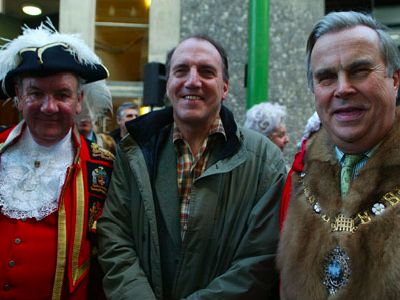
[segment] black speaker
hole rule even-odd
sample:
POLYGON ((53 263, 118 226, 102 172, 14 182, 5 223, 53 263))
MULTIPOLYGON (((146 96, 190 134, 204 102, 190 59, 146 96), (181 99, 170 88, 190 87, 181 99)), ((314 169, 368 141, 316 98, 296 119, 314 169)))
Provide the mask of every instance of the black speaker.
POLYGON ((164 99, 166 88, 165 65, 161 63, 157 62, 150 62, 144 65, 144 71, 143 97, 143 105, 148 106, 164 106, 164 99))

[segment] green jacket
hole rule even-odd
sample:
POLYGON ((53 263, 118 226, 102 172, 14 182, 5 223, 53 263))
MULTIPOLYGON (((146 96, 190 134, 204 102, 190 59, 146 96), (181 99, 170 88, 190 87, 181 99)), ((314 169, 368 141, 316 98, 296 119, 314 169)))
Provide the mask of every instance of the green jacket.
POLYGON ((104 288, 108 299, 271 299, 275 294, 278 278, 275 268, 276 249, 279 235, 278 211, 285 174, 285 163, 278 148, 260 134, 244 129, 238 129, 231 113, 223 106, 221 110, 221 117, 227 137, 226 141, 222 139, 214 146, 205 173, 195 180, 192 186, 189 224, 184 241, 180 239, 179 205, 177 198, 176 155, 171 135, 173 120, 171 108, 154 112, 127 123, 130 135, 123 140, 118 151, 105 208, 97 226, 99 245, 99 259, 105 273, 104 288))

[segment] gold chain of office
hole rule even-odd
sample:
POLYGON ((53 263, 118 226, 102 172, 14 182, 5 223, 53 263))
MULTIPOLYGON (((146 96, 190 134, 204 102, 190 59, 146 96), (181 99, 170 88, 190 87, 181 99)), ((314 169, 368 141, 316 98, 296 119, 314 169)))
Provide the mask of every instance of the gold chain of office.
POLYGON ((314 212, 319 215, 324 222, 329 223, 331 228, 332 232, 347 232, 354 233, 357 229, 359 225, 364 225, 370 223, 374 218, 378 216, 390 207, 394 207, 400 204, 400 188, 396 187, 393 191, 388 192, 382 196, 379 202, 376 203, 369 209, 359 212, 352 217, 347 217, 342 214, 339 214, 333 218, 324 213, 323 212, 315 196, 311 194, 311 190, 304 182, 305 173, 301 173, 299 181, 300 181, 303 187, 303 191, 306 198, 314 212))

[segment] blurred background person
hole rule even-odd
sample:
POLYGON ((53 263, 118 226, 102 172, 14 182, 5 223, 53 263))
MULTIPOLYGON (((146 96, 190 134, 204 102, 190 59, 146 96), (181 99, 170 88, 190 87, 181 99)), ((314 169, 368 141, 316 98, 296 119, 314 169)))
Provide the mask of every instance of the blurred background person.
POLYGON ((112 112, 112 98, 111 93, 104 80, 88 84, 83 87, 84 99, 81 113, 76 118, 76 122, 80 133, 87 139, 97 144, 101 147, 115 154, 115 150, 116 144, 113 138, 109 135, 105 133, 99 133, 96 125, 96 121, 105 116, 110 112, 112 112))
POLYGON ((124 103, 118 107, 116 117, 119 127, 110 132, 110 136, 114 138, 115 142, 117 143, 128 133, 126 128, 125 125, 126 122, 134 119, 139 116, 139 109, 137 105, 131 102, 126 102, 128 103, 124 103))
POLYGON ((285 147, 289 142, 289 139, 286 133, 286 127, 285 123, 286 115, 286 107, 277 103, 266 102, 255 105, 250 109, 246 112, 246 118, 244 126, 250 129, 252 129, 266 136, 283 151, 285 147))

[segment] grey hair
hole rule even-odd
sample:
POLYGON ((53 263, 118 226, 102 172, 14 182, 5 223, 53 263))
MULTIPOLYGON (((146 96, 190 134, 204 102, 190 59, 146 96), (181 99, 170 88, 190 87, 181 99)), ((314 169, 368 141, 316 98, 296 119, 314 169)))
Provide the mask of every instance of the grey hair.
POLYGON ((244 127, 257 131, 268 137, 277 127, 284 124, 286 117, 286 107, 281 105, 277 103, 272 103, 266 102, 255 105, 247 111, 245 120, 244 127))
POLYGON ((120 120, 122 117, 123 119, 123 115, 125 111, 125 110, 129 109, 133 109, 138 110, 138 105, 134 104, 136 103, 128 102, 126 102, 122 104, 118 107, 116 114, 117 119, 120 120))
POLYGON ((394 73, 394 72, 400 69, 400 55, 397 46, 388 33, 386 27, 369 15, 363 13, 352 11, 347 11, 345 12, 332 12, 328 14, 316 23, 308 38, 306 50, 307 56, 306 64, 308 85, 312 92, 314 88, 313 83, 313 75, 311 69, 311 53, 318 39, 322 36, 328 33, 341 31, 347 29, 353 28, 357 26, 365 26, 370 28, 376 32, 380 41, 380 45, 381 53, 387 68, 387 74, 390 78, 394 73))

